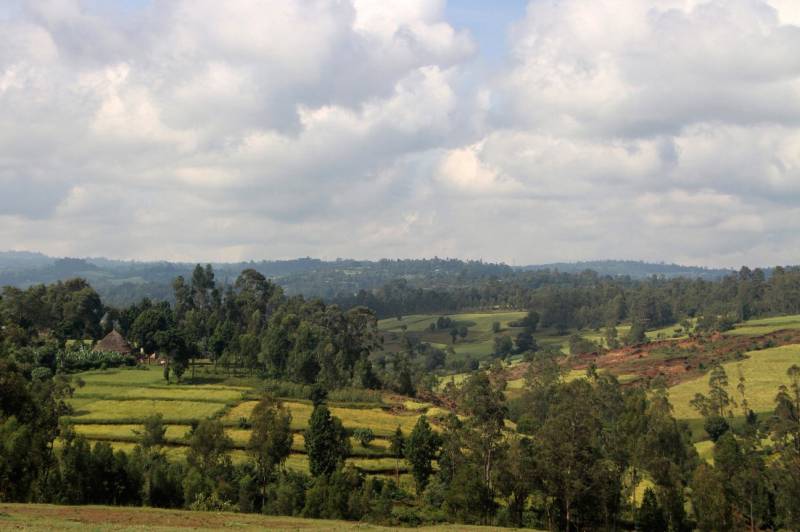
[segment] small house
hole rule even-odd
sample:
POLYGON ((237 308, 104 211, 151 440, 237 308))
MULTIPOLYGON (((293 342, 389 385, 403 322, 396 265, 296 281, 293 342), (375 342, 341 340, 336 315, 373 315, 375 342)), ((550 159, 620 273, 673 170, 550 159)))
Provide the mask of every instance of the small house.
POLYGON ((93 351, 98 352, 114 352, 125 355, 129 355, 132 354, 133 350, 131 346, 123 336, 117 330, 113 330, 94 346, 93 351))

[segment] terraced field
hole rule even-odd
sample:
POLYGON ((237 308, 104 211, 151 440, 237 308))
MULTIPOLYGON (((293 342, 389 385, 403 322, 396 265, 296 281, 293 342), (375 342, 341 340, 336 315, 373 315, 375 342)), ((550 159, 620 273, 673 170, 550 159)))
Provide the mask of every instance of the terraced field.
MULTIPOLYGON (((166 453, 171 459, 184 460, 192 422, 207 418, 221 419, 234 444, 233 459, 238 462, 247 460, 246 447, 250 437, 250 429, 240 427, 250 416, 259 396, 256 388, 242 384, 165 384, 160 367, 153 366, 145 369, 124 369, 92 372, 76 375, 85 384, 78 388, 70 402, 75 412, 64 419, 91 442, 107 441, 116 449, 131 451, 136 444, 144 419, 156 413, 162 414, 166 425, 166 453)), ((433 405, 387 395, 387 404, 371 403, 344 406, 333 403, 329 404, 332 414, 340 418, 346 429, 371 428, 377 437, 367 447, 351 438, 352 455, 348 462, 368 474, 393 474, 397 462, 390 456, 388 438, 399 425, 406 434, 410 433, 419 416, 433 405)), ((313 407, 308 401, 284 400, 292 414, 293 444, 287 467, 303 471, 308 469, 302 432, 307 426, 313 407)), ((412 483, 410 475, 401 475, 401 484, 408 485, 412 483)), ((400 471, 407 472, 408 465, 401 460, 400 471)))

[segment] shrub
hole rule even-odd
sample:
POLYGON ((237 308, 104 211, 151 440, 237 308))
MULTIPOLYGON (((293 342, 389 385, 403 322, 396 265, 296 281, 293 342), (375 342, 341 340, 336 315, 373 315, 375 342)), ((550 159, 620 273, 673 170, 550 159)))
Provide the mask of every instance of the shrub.
POLYGON ((49 368, 40 366, 35 368, 31 372, 31 379, 35 381, 38 380, 46 380, 52 377, 52 373, 49 368))
POLYGON ((707 419, 704 424, 704 428, 714 442, 718 441, 720 437, 730 429, 728 422, 722 417, 716 416, 712 416, 707 419))
POLYGON ((114 352, 107 352, 93 351, 87 347, 82 345, 78 349, 65 351, 60 352, 57 356, 57 365, 60 370, 67 372, 74 372, 85 371, 93 369, 103 369, 122 366, 134 366, 136 361, 135 357, 114 352))
POLYGON ((373 431, 369 428, 359 428, 354 431, 353 435, 359 442, 364 448, 368 447, 370 443, 374 440, 375 436, 373 431))

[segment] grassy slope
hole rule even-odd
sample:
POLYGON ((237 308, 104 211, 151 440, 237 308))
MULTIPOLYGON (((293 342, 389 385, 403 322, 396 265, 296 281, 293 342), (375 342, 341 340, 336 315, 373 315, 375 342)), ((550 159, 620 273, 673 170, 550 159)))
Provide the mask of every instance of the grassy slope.
MULTIPOLYGON (((739 381, 739 371, 745 377, 746 395, 750 408, 758 413, 771 411, 774 407, 774 398, 781 384, 788 384, 787 369, 793 364, 800 364, 800 345, 788 345, 780 347, 746 353, 749 357, 740 361, 733 361, 724 364, 729 383, 728 392, 734 399, 739 400, 739 395, 736 389, 739 381)), ((708 374, 698 379, 682 383, 670 389, 670 400, 673 405, 675 416, 680 419, 698 419, 700 415, 688 404, 697 393, 708 394, 708 374)))
MULTIPOLYGON (((510 312, 489 312, 454 314, 445 315, 453 320, 457 326, 463 325, 468 327, 468 335, 465 339, 460 338, 453 344, 448 330, 442 331, 430 331, 429 326, 441 315, 433 315, 425 314, 404 316, 402 320, 391 318, 380 320, 379 329, 385 333, 393 333, 398 336, 402 331, 401 327, 406 326, 408 332, 416 334, 424 341, 441 348, 452 345, 457 357, 462 359, 468 357, 479 359, 487 358, 494 349, 494 335, 492 331, 493 322, 500 322, 502 329, 500 335, 515 335, 520 329, 510 328, 508 323, 521 319, 527 313, 518 311, 510 312)), ((388 334, 387 350, 393 350, 398 347, 391 339, 391 334, 388 334)))
POLYGON ((783 329, 800 329, 800 315, 791 315, 751 320, 736 325, 734 329, 725 333, 729 335, 761 335, 766 334, 783 329))
MULTIPOLYGON (((303 530, 315 531, 340 530, 393 530, 390 528, 353 522, 307 519, 278 516, 264 516, 256 514, 244 514, 225 512, 197 512, 174 510, 96 506, 66 506, 27 504, 0 504, 0 529, 35 530, 88 530, 108 531, 175 530, 191 529, 196 530, 215 530, 224 529, 290 531, 303 530)), ((428 527, 422 527, 416 530, 461 530, 468 531, 495 530, 490 527, 459 525, 443 525, 428 527)))

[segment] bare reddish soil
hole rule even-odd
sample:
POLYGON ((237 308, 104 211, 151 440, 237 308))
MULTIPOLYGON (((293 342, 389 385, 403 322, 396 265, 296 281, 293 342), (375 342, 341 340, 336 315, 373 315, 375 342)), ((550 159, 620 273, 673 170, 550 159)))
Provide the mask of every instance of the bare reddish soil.
MULTIPOLYGON (((676 340, 661 340, 635 345, 600 353, 589 353, 569 356, 564 365, 573 370, 587 369, 593 362, 598 367, 618 376, 623 375, 634 375, 625 384, 633 384, 639 380, 662 376, 669 386, 691 379, 703 374, 711 364, 736 358, 751 350, 800 343, 800 330, 782 330, 759 336, 727 336, 717 333, 707 337, 698 337, 676 340)), ((520 364, 506 371, 506 378, 510 380, 522 378, 527 370, 527 364, 520 364)))

